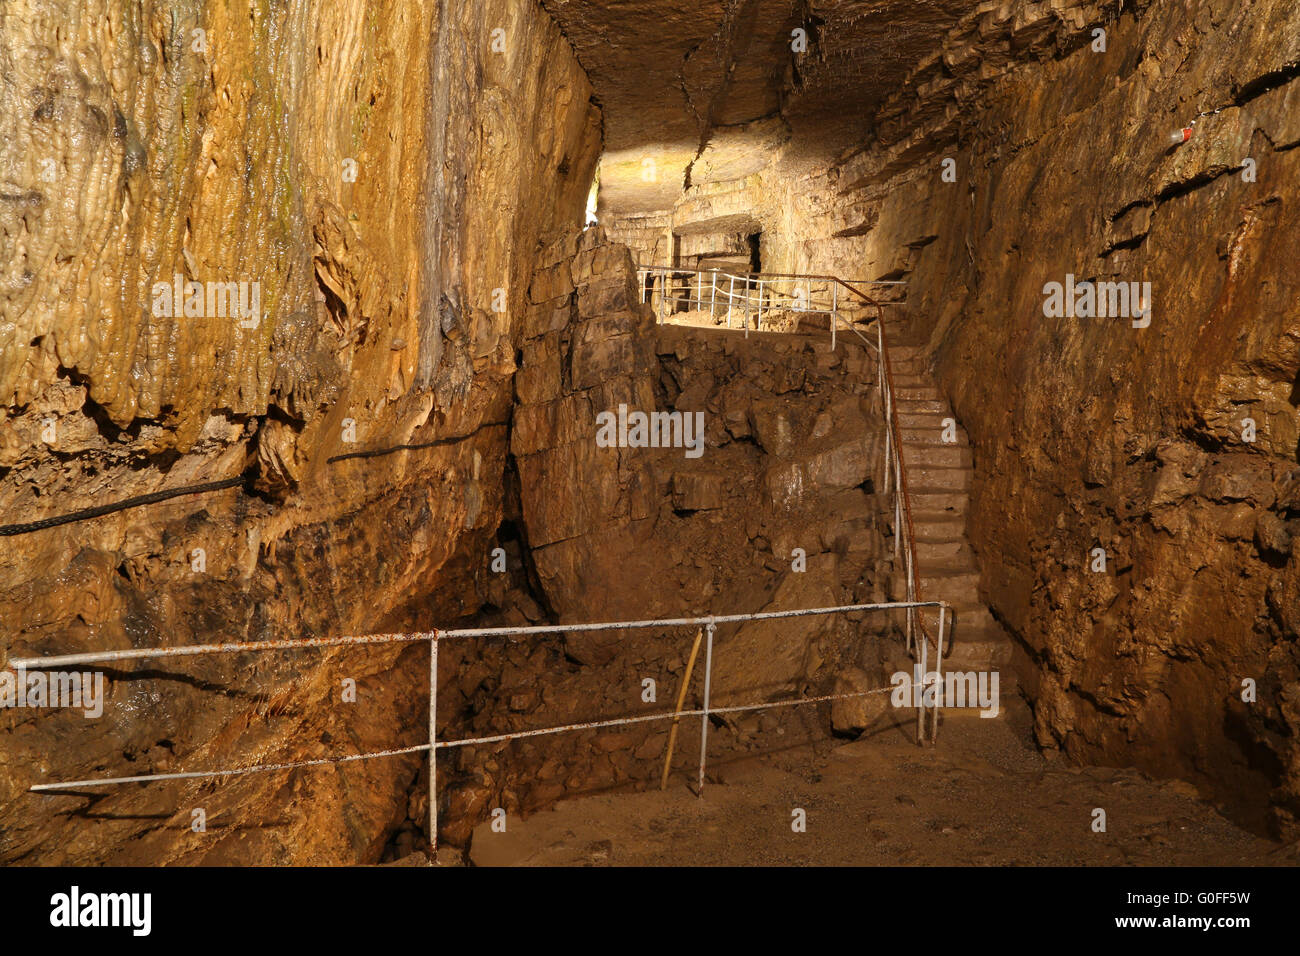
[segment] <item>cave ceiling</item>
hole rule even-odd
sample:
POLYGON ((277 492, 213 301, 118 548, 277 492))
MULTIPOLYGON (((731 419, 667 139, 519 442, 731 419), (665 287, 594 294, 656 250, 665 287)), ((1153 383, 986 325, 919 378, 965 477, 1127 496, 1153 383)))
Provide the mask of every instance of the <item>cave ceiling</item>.
POLYGON ((825 150, 844 146, 871 130, 873 114, 919 65, 940 55, 952 29, 981 6, 979 0, 541 0, 569 39, 590 77, 605 115, 605 156, 601 172, 601 211, 625 214, 667 209, 687 185, 701 182, 697 161, 708 149, 716 155, 708 167, 723 176, 747 172, 746 152, 770 151, 774 122, 797 142, 825 150), (807 52, 792 49, 793 31, 799 27, 807 32, 807 52))

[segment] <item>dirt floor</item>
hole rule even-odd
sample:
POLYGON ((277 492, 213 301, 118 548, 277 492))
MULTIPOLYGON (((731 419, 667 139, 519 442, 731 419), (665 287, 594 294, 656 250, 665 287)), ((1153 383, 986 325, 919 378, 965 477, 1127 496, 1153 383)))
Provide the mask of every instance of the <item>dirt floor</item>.
POLYGON ((610 794, 562 802, 527 819, 507 819, 504 834, 485 823, 475 831, 468 859, 478 866, 743 865, 1294 865, 1300 862, 1300 846, 1284 847, 1242 830, 1198 798, 1190 784, 1152 779, 1132 770, 1071 767, 1042 755, 1029 743, 1027 712, 1018 701, 1004 718, 955 717, 944 721, 936 747, 920 748, 914 742, 914 722, 904 717, 854 742, 798 746, 710 768, 703 799, 687 786, 691 768, 682 767, 664 791, 610 794), (1094 809, 1106 810, 1106 832, 1094 832, 1094 809), (796 809, 805 811, 806 831, 795 832, 796 809))

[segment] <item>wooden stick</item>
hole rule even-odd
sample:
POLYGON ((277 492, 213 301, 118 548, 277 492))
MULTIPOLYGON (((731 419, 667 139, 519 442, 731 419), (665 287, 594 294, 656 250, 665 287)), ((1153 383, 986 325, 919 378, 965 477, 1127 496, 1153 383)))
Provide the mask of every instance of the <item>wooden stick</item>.
POLYGON ((703 629, 698 629, 686 668, 675 709, 677 713, 673 719, 666 751, 661 780, 661 791, 666 789, 670 768, 670 764, 675 744, 680 716, 684 703, 693 669, 701 644, 703 633, 703 629))

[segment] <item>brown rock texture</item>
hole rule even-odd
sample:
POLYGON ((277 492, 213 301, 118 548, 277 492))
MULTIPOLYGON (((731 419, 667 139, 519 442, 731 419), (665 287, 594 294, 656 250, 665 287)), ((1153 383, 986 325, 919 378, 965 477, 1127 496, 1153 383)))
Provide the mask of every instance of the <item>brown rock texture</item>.
MULTIPOLYGON (((31 0, 0 11, 0 440, 0 524, 17 524, 195 483, 238 477, 238 486, 2 539, 0 598, 6 656, 248 639, 297 638, 429 627, 478 611, 490 541, 501 519, 516 332, 538 246, 579 223, 600 146, 600 117, 570 46, 539 6, 506 0, 477 3, 73 4, 31 0), (258 315, 167 313, 156 299, 178 273, 186 283, 258 282, 258 315)), ((236 767, 382 749, 421 740, 427 670, 420 647, 193 658, 109 672, 109 700, 99 721, 65 711, 5 710, 0 721, 0 860, 51 863, 311 863, 377 860, 390 831, 404 816, 418 755, 304 772, 33 796, 26 787, 46 780, 236 767), (206 809, 208 833, 191 832, 191 809, 206 809), (357 703, 340 703, 344 678, 357 682, 357 703)))
MULTIPOLYGON (((587 622, 790 609, 882 600, 888 584, 881 509, 872 478, 880 475, 883 435, 872 358, 844 338, 833 353, 827 336, 732 332, 655 324, 649 308, 638 302, 630 253, 596 228, 543 250, 529 290, 511 431, 512 482, 519 495, 505 507, 518 536, 505 543, 510 565, 493 600, 504 624, 587 622), (619 407, 703 415, 704 441, 697 458, 680 447, 604 447, 597 442, 598 417, 619 407)), ((676 627, 494 641, 482 658, 450 641, 448 667, 457 679, 439 695, 451 714, 448 737, 471 737, 671 711, 697 629, 676 627)), ((459 749, 450 776, 448 839, 462 844, 490 806, 529 813, 563 797, 613 788, 641 789, 658 781, 670 724, 660 720, 459 749)), ((849 665, 885 687, 888 660, 902 658, 886 619, 859 615, 718 625, 711 686, 715 707, 830 693, 836 674, 849 665)), ((830 735, 828 706, 732 714, 709 747, 718 758, 830 735)), ((681 773, 698 759, 698 717, 680 737, 673 766, 681 773)), ((701 706, 703 657, 691 674, 687 707, 701 706)))
POLYGON ((1190 778, 1242 820, 1294 839, 1300 810, 1299 712, 1300 555, 1297 551, 1300 334, 1294 252, 1300 248, 1297 62, 1300 25, 1290 4, 1154 3, 1108 22, 1105 53, 1081 41, 1032 68, 1014 69, 970 103, 957 142, 884 163, 869 150, 845 163, 843 201, 879 202, 878 222, 865 234, 859 267, 874 277, 907 277, 906 315, 934 347, 940 379, 974 445, 976 473, 971 526, 992 608, 1031 653, 1037 738, 1082 760, 1190 778), (1045 284, 1078 280, 1152 282, 1151 325, 1137 329, 1129 318, 1052 318, 1044 315, 1045 284), (941 179, 944 157, 955 159, 956 183, 941 179), (1185 145, 1172 146, 1170 130, 1193 129, 1185 145), (1107 552, 1104 573, 1092 570, 1098 546, 1107 552), (1257 684, 1257 700, 1242 700, 1247 678, 1257 684))
POLYGON ((764 223, 764 271, 832 271, 857 277, 864 235, 879 211, 878 197, 840 191, 842 177, 881 182, 959 136, 970 124, 970 108, 991 84, 1017 66, 1055 56, 1091 42, 1093 31, 1122 10, 1143 9, 1147 0, 934 0, 921 5, 909 0, 732 0, 698 3, 664 0, 578 4, 546 0, 569 35, 607 110, 607 149, 601 160, 600 212, 612 235, 638 249, 664 237, 653 261, 672 264, 672 237, 723 232, 722 223, 736 214, 764 223))
MULTIPOLYGON (((800 0, 547 0, 107 3, 10 0, 0 13, 0 660, 80 651, 430 629, 458 623, 568 623, 880 600, 898 590, 886 544, 890 501, 877 495, 884 443, 873 361, 853 335, 752 333, 658 325, 640 299, 634 263, 713 263, 880 281, 916 375, 935 376, 971 447, 953 451, 975 475, 965 527, 983 570, 978 597, 1016 639, 1037 741, 1074 759, 1187 778, 1241 821, 1288 840, 1300 835, 1300 285, 1300 23, 1291 0, 800 0), (701 452, 598 444, 600 421, 620 408, 704 416, 701 452), (1084 317, 1045 308, 1050 282, 1151 283, 1145 316, 1084 317), (601 227, 579 231, 598 165, 601 227), (200 484, 207 490, 130 504, 200 484)), ((298 771, 32 795, 34 783, 308 760, 424 743, 428 651, 411 645, 149 661, 110 669, 103 718, 66 710, 0 709, 0 862, 71 864, 373 863, 418 851, 428 808, 419 754, 298 771)), ((447 642, 439 673, 439 732, 447 740, 670 708, 694 633, 682 631, 447 642)), ((462 846, 493 807, 527 812, 571 795, 656 781, 668 726, 659 722, 468 747, 445 753, 444 838, 462 846)), ((860 618, 718 628, 714 700, 726 704, 870 687, 904 657, 888 624, 860 618)), ((813 741, 877 723, 874 704, 739 714, 717 730, 720 756, 771 747, 770 731, 813 741)))
MULTIPOLYGON (((791 85, 779 111, 793 136, 754 167, 694 161, 693 176, 666 206, 602 199, 603 221, 645 261, 668 262, 707 236, 716 250, 737 249, 733 226, 742 215, 759 238, 764 271, 811 271, 909 283, 876 291, 902 304, 890 313, 929 345, 940 383, 973 444, 976 477, 969 533, 982 560, 984 596, 1030 656, 1026 687, 1034 698, 1039 741, 1077 759, 1186 777, 1243 823, 1293 839, 1300 819, 1300 657, 1296 650, 1300 562, 1297 556, 1300 333, 1296 315, 1298 75, 1300 20, 1287 2, 1007 3, 979 3, 929 22, 929 41, 888 92, 864 83, 865 128, 815 126, 820 137, 801 135, 817 112, 791 85), (1081 280, 1152 283, 1151 326, 1135 329, 1128 318, 1051 318, 1043 313, 1046 283, 1081 280), (1106 550, 1106 572, 1091 571, 1097 547, 1106 550)), ((761 141, 754 129, 715 126, 707 150, 740 155, 761 141)), ((852 5, 827 3, 817 49, 851 45, 833 16, 852 5)), ((798 72, 834 85, 837 71, 821 59, 798 72)), ((882 28, 862 9, 859 36, 882 28)))

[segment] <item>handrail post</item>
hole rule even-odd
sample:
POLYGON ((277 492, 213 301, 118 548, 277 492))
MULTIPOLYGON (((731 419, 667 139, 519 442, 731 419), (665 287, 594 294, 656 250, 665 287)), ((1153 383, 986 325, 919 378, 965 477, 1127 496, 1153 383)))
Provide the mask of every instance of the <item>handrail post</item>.
MULTIPOLYGON (((925 739, 924 730, 924 717, 925 713, 924 700, 928 663, 927 648, 928 642, 922 640, 920 658, 920 696, 917 701, 917 739, 918 745, 922 745, 925 739)), ((909 611, 913 609, 909 607, 909 611)))
POLYGON ((832 351, 834 351, 836 346, 837 300, 838 285, 835 283, 831 283, 832 293, 831 339, 832 351))
POLYGON ((697 272, 697 305, 702 308, 702 272, 697 272))
POLYGON ((889 429, 887 429, 885 439, 884 474, 882 483, 883 489, 883 494, 887 496, 890 494, 890 484, 892 469, 891 465, 892 443, 891 435, 889 429))
MULTIPOLYGON (((939 685, 942 686, 942 664, 947 612, 948 608, 944 603, 939 606, 939 618, 936 654, 936 672, 939 685)), ((943 700, 943 693, 936 694, 936 699, 934 711, 931 717, 930 738, 930 743, 934 744, 937 739, 937 728, 939 721, 939 714, 943 700)))
POLYGON ((711 619, 706 625, 706 655, 702 714, 701 745, 698 779, 698 790, 697 797, 702 797, 705 780, 707 741, 711 695, 711 664, 714 634, 716 626, 711 619))
POLYGON ((882 330, 880 321, 877 321, 877 349, 879 386, 886 425, 886 438, 884 464, 884 476, 882 482, 883 494, 889 495, 892 470, 892 429, 891 425, 892 393, 886 372, 882 330))
POLYGON ((897 459, 897 451, 895 448, 895 477, 894 475, 895 485, 894 499, 895 507, 895 529, 894 556, 897 560, 900 556, 900 552, 902 533, 901 521, 902 513, 902 499, 898 488, 899 476, 896 463, 897 459))
POLYGON ((430 641, 429 753, 428 789, 429 811, 429 836, 430 858, 433 863, 437 863, 438 837, 437 783, 436 774, 436 746, 437 740, 436 727, 437 677, 438 634, 436 629, 432 633, 430 641))
MULTIPOLYGON (((916 600, 915 574, 910 537, 903 543, 904 564, 906 579, 906 589, 907 599, 910 603, 916 600)), ((906 613, 906 641, 908 646, 915 646, 915 632, 916 608, 909 606, 906 613)))
POLYGON ((745 299, 744 321, 745 331, 745 337, 747 340, 750 327, 750 311, 752 303, 751 288, 751 280, 746 276, 744 289, 745 299))

